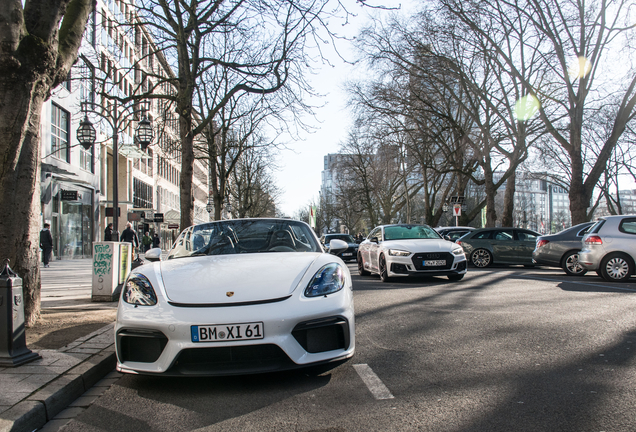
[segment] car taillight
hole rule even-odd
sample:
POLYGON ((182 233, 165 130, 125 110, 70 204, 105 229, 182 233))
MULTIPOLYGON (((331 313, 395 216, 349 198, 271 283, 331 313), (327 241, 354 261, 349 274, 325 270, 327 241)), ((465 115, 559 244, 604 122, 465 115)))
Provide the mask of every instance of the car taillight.
POLYGON ((537 242, 536 247, 537 249, 543 246, 544 246, 549 243, 549 241, 544 239, 542 239, 537 242))
POLYGON ((458 240, 455 242, 455 243, 461 246, 462 242, 458 240))
POLYGON ((602 245, 603 243, 602 239, 598 236, 597 235, 594 235, 587 237, 584 242, 587 244, 595 244, 602 245))

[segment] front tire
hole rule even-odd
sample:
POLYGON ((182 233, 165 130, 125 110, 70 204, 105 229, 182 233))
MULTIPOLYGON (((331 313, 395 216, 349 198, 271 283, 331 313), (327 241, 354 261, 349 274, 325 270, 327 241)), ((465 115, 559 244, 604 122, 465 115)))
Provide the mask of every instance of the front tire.
POLYGON ((613 253, 605 257, 601 262, 601 268, 600 266, 601 275, 606 281, 613 282, 625 282, 630 278, 634 271, 632 260, 625 255, 620 253, 613 253))
POLYGON ((388 271, 385 258, 382 254, 379 259, 379 273, 381 281, 386 283, 391 281, 391 279, 388 275, 388 271))
POLYGON ((358 270, 360 276, 368 276, 370 273, 366 270, 364 268, 364 263, 361 254, 358 254, 357 258, 358 270))
POLYGON ((492 262, 492 255, 488 250, 484 249, 476 249, 471 255, 471 261, 474 266, 480 268, 484 268, 489 266, 492 262))
POLYGON ((563 259, 562 264, 562 268, 568 276, 582 276, 586 274, 587 270, 579 263, 578 256, 578 252, 573 251, 566 254, 563 259))

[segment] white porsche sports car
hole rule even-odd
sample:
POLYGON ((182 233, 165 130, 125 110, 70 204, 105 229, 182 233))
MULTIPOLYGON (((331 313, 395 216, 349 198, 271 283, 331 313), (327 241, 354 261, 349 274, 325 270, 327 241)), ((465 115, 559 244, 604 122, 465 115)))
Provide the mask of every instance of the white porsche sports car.
POLYGON ((422 276, 447 276, 450 280, 457 281, 462 279, 467 271, 467 261, 462 247, 450 241, 445 240, 432 228, 426 225, 397 224, 377 226, 359 246, 357 259, 359 274, 364 276, 376 272, 384 283, 395 277, 422 276))
MULTIPOLYGON (((355 327, 351 276, 347 267, 340 258, 324 252, 313 230, 305 223, 287 219, 237 219, 200 224, 184 229, 165 260, 161 261, 161 252, 158 248, 147 252, 146 259, 155 261, 132 270, 124 286, 118 308, 115 332, 116 338, 117 370, 126 373, 177 375, 224 375, 257 373, 289 369, 347 359, 355 353, 355 327)), ((347 249, 347 243, 331 245, 332 253, 347 249)))

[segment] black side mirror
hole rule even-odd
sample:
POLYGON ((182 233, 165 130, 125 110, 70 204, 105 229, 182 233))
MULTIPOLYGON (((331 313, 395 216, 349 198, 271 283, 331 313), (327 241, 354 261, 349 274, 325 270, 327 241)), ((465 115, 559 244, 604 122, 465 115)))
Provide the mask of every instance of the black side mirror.
POLYGON ((372 237, 371 236, 370 241, 374 243, 379 243, 379 241, 378 237, 372 237))

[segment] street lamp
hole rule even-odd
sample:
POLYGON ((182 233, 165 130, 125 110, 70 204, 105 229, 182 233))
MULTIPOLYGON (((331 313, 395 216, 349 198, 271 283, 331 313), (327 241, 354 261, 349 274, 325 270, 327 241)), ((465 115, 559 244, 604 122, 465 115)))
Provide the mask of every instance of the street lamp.
POLYGON ((208 213, 212 213, 214 210, 214 206, 211 199, 209 198, 208 202, 206 206, 206 210, 208 213))
POLYGON ((79 143, 87 150, 88 150, 92 147, 96 140, 96 133, 95 129, 93 125, 86 114, 85 117, 80 123, 80 125, 77 131, 77 138, 79 143))
POLYGON ((145 151, 154 138, 154 133, 151 122, 147 118, 144 113, 143 119, 138 123, 138 126, 135 132, 135 139, 139 142, 142 151, 145 151))
MULTIPOLYGON (((138 113, 138 111, 130 113, 125 110, 120 111, 115 103, 110 110, 105 113, 101 111, 92 111, 108 122, 112 130, 113 156, 113 223, 115 230, 117 242, 119 239, 119 224, 118 174, 119 138, 119 132, 124 129, 131 115, 138 113)), ((77 131, 77 138, 81 145, 87 150, 94 144, 96 137, 95 128, 88 118, 86 114, 77 131)), ((151 123, 146 117, 144 111, 144 118, 140 121, 135 133, 134 140, 140 143, 144 151, 152 141, 154 134, 151 123)), ((92 102, 81 102, 82 108, 86 113, 88 105, 102 109, 104 108, 92 102)))

